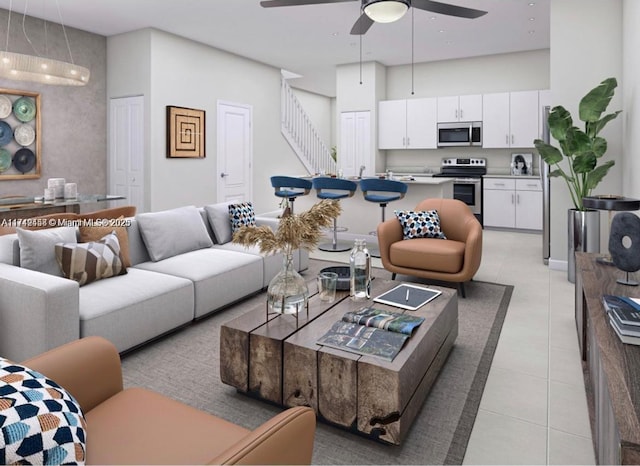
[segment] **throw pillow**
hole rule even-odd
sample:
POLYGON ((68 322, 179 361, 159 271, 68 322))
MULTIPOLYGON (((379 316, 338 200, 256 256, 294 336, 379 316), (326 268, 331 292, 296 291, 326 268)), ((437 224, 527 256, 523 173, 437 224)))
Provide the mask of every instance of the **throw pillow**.
POLYGON ((53 275, 63 276, 56 260, 54 245, 60 243, 76 243, 76 227, 61 227, 46 230, 31 231, 20 228, 16 229, 20 247, 20 266, 27 269, 34 270, 53 275))
POLYGON ((234 201, 219 203, 205 206, 204 208, 207 214, 209 222, 217 244, 225 244, 231 241, 232 237, 232 231, 229 213, 229 206, 239 201, 235 199, 234 201))
MULTIPOLYGON (((82 225, 79 228, 80 242, 83 243, 98 241, 99 240, 111 232, 115 232, 120 246, 120 256, 124 266, 126 268, 131 266, 129 251, 128 233, 125 226, 109 226, 110 219, 103 219, 104 226, 92 225, 88 226, 82 225)), ((121 223, 125 217, 122 216, 115 220, 121 223)))
POLYGON ((151 259, 155 262, 184 253, 213 246, 212 240, 208 234, 201 215, 195 206, 188 206, 159 212, 138 214, 135 218, 140 227, 141 235, 151 259))
POLYGON ((70 393, 45 376, 22 365, 0 358, 0 464, 84 464, 86 448, 85 421, 83 413, 79 405, 70 393))
POLYGON ((96 242, 80 243, 75 244, 61 243, 55 245, 55 253, 57 261, 65 277, 77 281, 80 286, 102 279, 127 273, 120 256, 120 248, 117 236, 114 231, 96 242))
POLYGON ((429 211, 420 211, 416 212, 410 211, 396 211, 394 212, 402 226, 404 239, 421 238, 432 238, 447 239, 441 229, 439 216, 436 210, 429 211))
POLYGON ((228 207, 229 216, 231 223, 232 234, 236 232, 240 228, 244 226, 256 226, 255 213, 251 202, 244 202, 237 204, 230 204, 228 207))

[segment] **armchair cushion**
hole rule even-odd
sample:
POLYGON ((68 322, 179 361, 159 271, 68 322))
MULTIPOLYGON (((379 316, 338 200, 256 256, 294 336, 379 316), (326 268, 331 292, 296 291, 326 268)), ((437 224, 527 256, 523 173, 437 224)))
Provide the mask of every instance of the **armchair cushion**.
POLYGON ((0 464, 83 464, 85 460, 85 422, 82 410, 72 395, 56 383, 43 375, 22 365, 0 358, 0 464))
POLYGON ((394 212, 402 226, 404 239, 423 238, 432 238, 447 239, 441 229, 439 216, 437 210, 419 211, 396 211, 394 212))

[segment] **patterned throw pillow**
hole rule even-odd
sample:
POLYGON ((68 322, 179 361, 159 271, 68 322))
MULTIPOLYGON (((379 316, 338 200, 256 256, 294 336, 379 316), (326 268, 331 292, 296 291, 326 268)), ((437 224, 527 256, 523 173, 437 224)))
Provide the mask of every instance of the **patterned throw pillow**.
POLYGON ((0 464, 84 464, 85 460, 86 427, 83 413, 78 403, 68 392, 53 381, 39 373, 0 357, 0 464))
POLYGON ((402 225, 403 231, 404 239, 421 238, 430 238, 447 239, 441 229, 439 216, 436 210, 420 211, 416 212, 410 211, 395 211, 394 213, 402 225))
POLYGON ((120 247, 116 233, 112 232, 96 242, 80 243, 60 243, 55 245, 56 258, 65 277, 77 281, 80 286, 105 278, 127 273, 120 255, 120 247))
POLYGON ((237 204, 231 204, 228 206, 229 212, 229 216, 231 221, 232 233, 235 233, 240 228, 244 226, 256 226, 255 217, 255 213, 251 202, 244 202, 237 204))

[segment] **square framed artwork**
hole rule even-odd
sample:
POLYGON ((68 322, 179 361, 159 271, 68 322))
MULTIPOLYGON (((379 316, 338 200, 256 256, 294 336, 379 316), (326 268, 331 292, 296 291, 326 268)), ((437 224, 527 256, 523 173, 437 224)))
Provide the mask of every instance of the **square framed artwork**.
POLYGON ((205 111, 194 109, 172 106, 166 106, 167 120, 167 158, 205 158, 205 111))
POLYGON ((0 89, 0 180, 36 179, 41 177, 41 97, 39 93, 21 90, 5 89, 0 89))

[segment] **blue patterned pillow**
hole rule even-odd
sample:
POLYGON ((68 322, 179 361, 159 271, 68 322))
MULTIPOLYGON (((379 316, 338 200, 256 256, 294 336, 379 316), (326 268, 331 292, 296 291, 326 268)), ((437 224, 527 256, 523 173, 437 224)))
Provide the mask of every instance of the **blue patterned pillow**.
POLYGON ((229 212, 229 216, 231 221, 232 233, 235 233, 240 228, 244 226, 256 226, 255 217, 255 213, 251 202, 244 202, 237 204, 231 204, 228 206, 229 212))
POLYGON ((447 239, 441 229, 439 216, 436 210, 420 211, 416 212, 410 211, 395 211, 394 213, 402 225, 403 231, 404 239, 421 238, 430 238, 447 239))
POLYGON ((39 373, 0 357, 0 464, 85 464, 85 422, 83 414, 77 402, 67 391, 51 380, 39 373))

